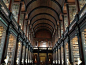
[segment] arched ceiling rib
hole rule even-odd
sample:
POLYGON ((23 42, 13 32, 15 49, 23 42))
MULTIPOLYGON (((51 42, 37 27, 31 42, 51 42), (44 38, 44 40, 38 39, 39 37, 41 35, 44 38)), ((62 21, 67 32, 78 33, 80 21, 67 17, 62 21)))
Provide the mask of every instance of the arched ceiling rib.
POLYGON ((32 23, 32 20, 36 17, 40 15, 47 15, 51 17, 55 20, 55 24, 57 24, 57 19, 56 21, 55 17, 50 14, 46 13, 40 13, 35 15, 31 18, 30 23, 32 23))
POLYGON ((35 29, 42 26, 50 28, 52 31, 54 30, 53 27, 49 26, 51 25, 45 24, 38 24, 40 25, 36 25, 33 29, 33 30, 37 30, 35 29))
MULTIPOLYGON (((49 0, 55 3, 60 9, 62 12, 61 4, 58 4, 60 3, 56 0, 49 0)), ((36 0, 32 0, 27 4, 26 8, 27 8, 34 2, 38 0, 36 0)))
POLYGON ((25 0, 26 6, 26 13, 28 14, 28 18, 30 22, 30 24, 31 24, 34 31, 45 28, 45 29, 49 29, 51 33, 52 32, 54 32, 52 31, 56 28, 57 24, 57 21, 58 23, 60 13, 62 13, 62 7, 64 2, 63 2, 59 0, 30 0, 32 1, 28 0, 25 0))
POLYGON ((41 8, 34 10, 29 17, 31 18, 35 15, 41 13, 48 13, 55 17, 57 21, 58 19, 58 15, 52 10, 48 8, 41 8), (49 13, 50 12, 52 13, 49 13))
POLYGON ((41 26, 37 28, 33 31, 35 32, 41 29, 46 29, 50 31, 52 33, 53 32, 49 27, 43 26, 41 26))
POLYGON ((38 24, 41 23, 47 23, 51 25, 51 26, 55 28, 55 26, 53 22, 48 19, 44 18, 46 19, 42 18, 37 20, 32 24, 33 27, 38 24), (41 22, 39 21, 42 20, 41 22))
POLYGON ((34 29, 38 26, 42 25, 43 26, 47 26, 45 25, 49 26, 53 31, 54 29, 50 24, 46 23, 39 23, 32 28, 34 29))
MULTIPOLYGON (((36 16, 31 22, 31 24, 32 24, 39 20, 40 19, 41 19, 40 23, 43 19, 47 19, 53 22, 53 23, 56 27, 56 22, 55 21, 51 16, 45 15, 38 15, 40 16, 36 16)), ((44 20, 44 22, 45 22, 45 21, 44 20)))
POLYGON ((38 9, 45 8, 45 9, 49 9, 55 12, 58 17, 57 18, 59 17, 59 14, 56 12, 57 11, 52 8, 47 6, 39 6, 37 7, 36 7, 29 12, 28 17, 28 18, 30 18, 29 15, 30 17, 31 13, 38 9))

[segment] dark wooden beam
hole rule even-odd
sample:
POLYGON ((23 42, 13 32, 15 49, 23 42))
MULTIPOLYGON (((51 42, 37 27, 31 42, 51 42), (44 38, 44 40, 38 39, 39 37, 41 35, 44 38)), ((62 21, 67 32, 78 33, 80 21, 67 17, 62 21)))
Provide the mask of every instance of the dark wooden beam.
POLYGON ((75 0, 76 7, 77 11, 77 15, 79 13, 80 9, 79 4, 79 0, 75 0))
POLYGON ((68 27, 70 24, 70 19, 69 8, 68 4, 66 4, 67 12, 68 23, 68 27))
POLYGON ((18 20, 17 23, 19 24, 20 15, 21 11, 21 2, 20 4, 18 16, 18 20))

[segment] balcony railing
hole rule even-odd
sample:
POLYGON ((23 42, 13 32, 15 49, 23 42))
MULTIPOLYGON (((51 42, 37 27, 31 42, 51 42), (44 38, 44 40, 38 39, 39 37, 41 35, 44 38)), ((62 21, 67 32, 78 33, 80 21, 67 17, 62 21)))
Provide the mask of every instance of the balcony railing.
POLYGON ((67 28, 68 29, 67 27, 64 33, 64 38, 67 34, 68 32, 67 28))
POLYGON ((19 26, 15 19, 14 18, 12 14, 12 24, 16 27, 14 28, 18 29, 18 25, 19 26))
POLYGON ((37 50, 52 50, 52 47, 35 47, 32 49, 37 50))
POLYGON ((86 12, 86 3, 79 13, 79 20, 86 12))
POLYGON ((69 31, 72 30, 73 27, 76 23, 76 17, 69 26, 69 31))

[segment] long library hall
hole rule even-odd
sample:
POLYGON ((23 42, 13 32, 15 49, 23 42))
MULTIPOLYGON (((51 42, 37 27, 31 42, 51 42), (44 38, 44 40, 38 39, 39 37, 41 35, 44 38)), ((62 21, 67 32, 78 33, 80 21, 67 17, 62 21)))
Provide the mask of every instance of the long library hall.
POLYGON ((86 65, 86 0, 0 0, 0 65, 86 65))

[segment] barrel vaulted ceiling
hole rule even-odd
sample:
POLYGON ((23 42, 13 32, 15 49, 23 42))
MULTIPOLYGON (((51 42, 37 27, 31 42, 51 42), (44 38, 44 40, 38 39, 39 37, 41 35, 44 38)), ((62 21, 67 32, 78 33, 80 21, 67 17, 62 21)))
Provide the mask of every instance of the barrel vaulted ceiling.
MULTIPOLYGON (((59 20, 60 20, 60 14, 62 13, 66 13, 66 9, 64 5, 65 0, 24 0, 24 5, 22 5, 21 11, 24 11, 25 13, 25 20, 26 18, 28 22, 29 20, 29 23, 31 26, 34 32, 35 32, 41 29, 45 29, 49 30, 53 35, 54 30, 57 28, 59 20)), ((74 0, 66 0, 69 2, 73 1, 74 3, 74 0)))

